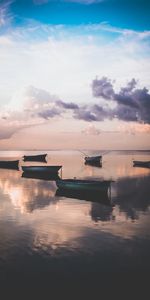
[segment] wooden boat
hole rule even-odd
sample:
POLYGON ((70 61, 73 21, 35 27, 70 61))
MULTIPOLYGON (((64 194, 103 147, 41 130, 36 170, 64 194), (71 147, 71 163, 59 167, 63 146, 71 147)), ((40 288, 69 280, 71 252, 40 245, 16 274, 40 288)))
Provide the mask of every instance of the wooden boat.
POLYGON ((23 178, 37 179, 51 181, 55 181, 61 179, 58 174, 59 173, 53 173, 43 172, 31 171, 33 172, 26 171, 28 172, 23 172, 22 175, 23 178))
POLYGON ((33 173, 31 174, 35 173, 50 174, 54 174, 58 173, 58 172, 60 168, 61 170, 62 166, 58 166, 52 165, 54 166, 22 166, 22 170, 27 173, 33 173))
POLYGON ((150 168, 150 161, 135 161, 134 159, 133 164, 133 166, 136 167, 141 167, 150 168))
POLYGON ((23 158, 24 161, 33 161, 46 162, 46 158, 47 154, 42 154, 38 155, 24 155, 23 158))
POLYGON ((87 180, 69 179, 63 179, 65 180, 60 180, 56 181, 56 184, 58 188, 65 189, 79 190, 94 191, 108 192, 108 188, 109 189, 111 185, 111 181, 101 181, 87 180))
POLYGON ((19 160, 15 160, 11 161, 0 161, 0 168, 11 169, 19 170, 19 160))
POLYGON ((100 163, 102 160, 102 156, 87 156, 84 158, 86 163, 100 163))
POLYGON ((93 202, 97 202, 104 205, 108 206, 112 206, 111 199, 111 197, 109 197, 108 193, 103 193, 101 190, 97 191, 89 190, 84 189, 86 190, 78 189, 79 190, 68 189, 70 188, 66 189, 58 188, 56 191, 56 192, 55 196, 69 198, 77 199, 82 200, 93 202))

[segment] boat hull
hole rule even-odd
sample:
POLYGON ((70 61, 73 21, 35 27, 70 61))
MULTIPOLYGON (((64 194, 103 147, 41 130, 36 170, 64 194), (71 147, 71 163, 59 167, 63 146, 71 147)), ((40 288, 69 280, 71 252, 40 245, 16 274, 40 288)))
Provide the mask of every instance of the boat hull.
POLYGON ((58 188, 63 189, 67 189, 87 191, 96 191, 107 192, 111 184, 111 181, 101 181, 103 182, 98 181, 80 180, 75 180, 77 179, 71 180, 72 179, 68 179, 64 180, 60 180, 56 181, 56 184, 58 188))
POLYGON ((63 167, 61 166, 22 166, 22 168, 23 172, 35 174, 36 173, 49 174, 58 173, 58 171, 63 167))
POLYGON ((26 161, 33 161, 46 162, 46 158, 47 154, 42 154, 40 155, 30 155, 32 156, 28 155, 30 156, 25 155, 23 156, 23 160, 26 161))
POLYGON ((88 156, 90 157, 85 157, 85 162, 88 163, 100 163, 102 159, 102 156, 98 156, 92 157, 88 156))
POLYGON ((133 166, 136 167, 141 167, 150 168, 150 161, 133 161, 133 166))
POLYGON ((0 161, 0 168, 10 169, 19 170, 19 160, 14 160, 16 161, 0 161))

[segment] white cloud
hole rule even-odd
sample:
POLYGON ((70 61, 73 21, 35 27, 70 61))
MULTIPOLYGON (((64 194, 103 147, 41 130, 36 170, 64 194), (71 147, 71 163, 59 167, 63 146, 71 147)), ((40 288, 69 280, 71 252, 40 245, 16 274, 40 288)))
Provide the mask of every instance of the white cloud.
MULTIPOLYGON (((85 102, 91 100, 90 87, 91 80, 97 75, 100 76, 106 75, 111 78, 119 78, 120 85, 130 77, 139 78, 141 83, 148 85, 148 77, 150 66, 147 44, 140 41, 135 38, 130 39, 126 36, 124 36, 106 41, 103 34, 99 29, 95 35, 87 26, 83 27, 87 34, 82 34, 80 28, 73 32, 61 26, 41 26, 37 25, 13 31, 8 35, 0 37, 0 56, 1 64, 0 77, 1 79, 0 84, 1 92, 7 98, 17 90, 25 86, 31 85, 36 86, 60 95, 63 100, 85 102)), ((0 100, 4 102, 4 96, 0 100)))
POLYGON ((4 26, 5 26, 11 22, 12 18, 12 16, 9 10, 9 8, 11 4, 14 1, 12 0, 7 0, 1 3, 3 4, 0 4, 0 28, 4 26))
MULTIPOLYGON (((82 105, 92 105, 101 100, 92 98, 91 83, 95 75, 102 76, 106 76, 117 79, 116 88, 120 87, 130 78, 134 78, 138 79, 142 86, 150 87, 149 82, 150 59, 149 58, 149 48, 148 43, 138 38, 136 32, 122 32, 118 28, 119 34, 117 37, 111 37, 110 41, 106 40, 103 32, 108 31, 118 30, 102 24, 97 28, 93 26, 80 26, 75 29, 67 28, 63 26, 45 26, 38 24, 30 24, 30 26, 22 29, 10 30, 8 34, 0 37, 0 59, 1 63, 0 74, 0 91, 1 117, 5 117, 0 121, 3 132, 0 137, 8 137, 21 127, 43 123, 52 113, 57 119, 57 111, 55 111, 55 102, 57 97, 52 95, 58 94, 65 103, 73 102, 82 105), (24 86, 30 86, 26 90, 24 86), (1 108, 5 105, 5 111, 1 108), (32 109, 35 113, 33 118, 32 109), (7 111, 6 108, 6 100, 7 102, 7 111)), ((97 134, 101 131, 96 127, 90 127, 88 131, 97 134)), ((149 38, 149 32, 138 33, 140 34, 149 38)), ((62 113, 58 110, 58 116, 62 113)))
POLYGON ((101 134, 102 131, 94 126, 95 125, 90 125, 83 130, 82 131, 83 134, 90 135, 97 135, 101 134))

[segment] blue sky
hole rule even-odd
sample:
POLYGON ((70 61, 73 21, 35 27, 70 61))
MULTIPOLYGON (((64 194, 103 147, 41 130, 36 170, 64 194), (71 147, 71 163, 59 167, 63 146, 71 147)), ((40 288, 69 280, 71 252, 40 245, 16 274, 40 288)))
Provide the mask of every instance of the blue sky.
MULTIPOLYGON (((150 29, 150 1, 138 0, 104 0, 100 1, 88 0, 57 1, 41 0, 15 0, 10 2, 10 12, 14 17, 14 25, 19 25, 24 23, 25 19, 33 19, 40 22, 47 24, 56 24, 75 25, 91 23, 96 23, 107 22, 113 26, 118 27, 131 29, 138 30, 146 30, 150 29)), ((10 1, 2 1, 3 4, 10 1)))
POLYGON ((37 149, 39 137, 45 147, 49 147, 48 141, 53 137, 54 147, 61 148, 65 145, 72 149, 72 136, 76 146, 80 143, 81 148, 89 147, 118 148, 135 148, 146 149, 150 147, 150 81, 150 1, 106 0, 70 0, 66 1, 32 0, 0 1, 0 105, 1 109, 0 116, 0 148, 17 148, 21 140, 23 148, 29 143, 28 148, 37 140, 37 149), (108 138, 108 132, 112 133, 112 139, 108 138))

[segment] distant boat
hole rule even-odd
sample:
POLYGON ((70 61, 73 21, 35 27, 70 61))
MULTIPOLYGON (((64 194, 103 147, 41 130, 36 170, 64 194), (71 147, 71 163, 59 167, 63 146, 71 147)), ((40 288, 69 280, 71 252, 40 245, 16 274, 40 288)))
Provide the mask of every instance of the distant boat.
POLYGON ((134 159, 133 164, 133 166, 136 167, 141 167, 150 168, 150 161, 135 161, 134 159))
POLYGON ((47 154, 42 154, 38 155, 24 155, 23 158, 24 161, 33 161, 46 162, 46 158, 47 154))
POLYGON ((108 193, 104 193, 100 191, 102 190, 96 191, 83 189, 66 189, 58 188, 56 191, 56 192, 55 196, 62 197, 72 198, 76 199, 89 201, 92 202, 97 202, 104 205, 108 206, 112 206, 111 199, 111 197, 109 197, 108 193))
POLYGON ((35 171, 29 172, 31 171, 26 171, 22 173, 22 176, 23 178, 38 179, 51 181, 55 181, 60 179, 60 178, 57 172, 55 173, 43 172, 35 171))
POLYGON ((22 170, 27 173, 29 173, 36 174, 34 173, 43 174, 56 174, 59 170, 60 168, 61 170, 62 166, 58 166, 52 165, 54 166, 22 166, 22 170))
POLYGON ((90 164, 94 163, 92 164, 97 163, 103 162, 102 161, 102 156, 87 156, 84 158, 86 163, 92 163, 90 164))
POLYGON ((0 161, 0 168, 11 169, 19 170, 19 160, 16 160, 12 161, 0 161))
POLYGON ((107 192, 111 185, 111 181, 99 181, 87 180, 69 179, 63 179, 65 180, 60 180, 56 181, 57 188, 64 189, 81 190, 92 191, 96 191, 107 192))

